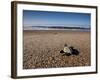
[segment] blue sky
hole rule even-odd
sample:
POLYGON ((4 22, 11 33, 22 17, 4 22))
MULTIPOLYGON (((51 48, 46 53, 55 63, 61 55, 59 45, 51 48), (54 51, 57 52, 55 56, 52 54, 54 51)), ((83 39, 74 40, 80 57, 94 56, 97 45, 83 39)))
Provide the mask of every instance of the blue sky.
POLYGON ((90 23, 91 17, 91 15, 87 13, 77 13, 63 12, 58 12, 44 11, 39 11, 27 10, 23 10, 23 26, 60 26, 75 25, 87 25, 83 27, 88 27, 88 25, 92 24, 90 23))

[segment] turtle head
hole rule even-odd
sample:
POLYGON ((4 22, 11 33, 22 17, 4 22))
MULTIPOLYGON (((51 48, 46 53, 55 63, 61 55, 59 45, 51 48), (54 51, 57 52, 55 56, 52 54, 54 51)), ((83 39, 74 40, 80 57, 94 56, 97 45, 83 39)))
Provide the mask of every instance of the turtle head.
POLYGON ((65 45, 65 47, 69 45, 65 44, 64 47, 65 45))

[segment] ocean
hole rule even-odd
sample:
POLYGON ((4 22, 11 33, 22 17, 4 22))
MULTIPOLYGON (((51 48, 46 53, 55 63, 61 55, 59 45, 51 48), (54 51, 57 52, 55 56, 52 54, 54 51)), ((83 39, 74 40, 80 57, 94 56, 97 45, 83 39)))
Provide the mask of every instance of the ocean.
POLYGON ((63 27, 65 28, 61 27, 52 27, 54 28, 48 27, 23 27, 23 30, 66 30, 71 31, 69 30, 74 31, 90 31, 92 29, 88 28, 67 28, 63 27))

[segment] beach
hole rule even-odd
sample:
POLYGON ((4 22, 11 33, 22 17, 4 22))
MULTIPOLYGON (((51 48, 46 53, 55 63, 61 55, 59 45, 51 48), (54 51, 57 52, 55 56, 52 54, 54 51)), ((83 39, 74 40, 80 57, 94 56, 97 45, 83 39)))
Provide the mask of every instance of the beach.
POLYGON ((23 69, 29 69, 46 68, 50 68, 67 67, 73 67, 86 66, 90 66, 91 64, 91 42, 90 31, 77 31, 67 30, 69 31, 65 30, 24 30, 23 33, 23 69), (64 56, 59 52, 62 50, 63 50, 65 44, 69 45, 67 46, 72 46, 80 52, 79 55, 74 55, 68 56, 64 55, 64 56))

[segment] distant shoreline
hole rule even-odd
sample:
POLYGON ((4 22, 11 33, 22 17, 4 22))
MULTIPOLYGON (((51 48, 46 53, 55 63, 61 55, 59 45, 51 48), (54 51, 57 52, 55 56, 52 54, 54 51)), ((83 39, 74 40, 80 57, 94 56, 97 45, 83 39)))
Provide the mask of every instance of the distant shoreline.
POLYGON ((92 28, 80 27, 74 27, 70 26, 72 27, 59 26, 30 26, 28 27, 23 27, 23 30, 65 30, 78 31, 90 31, 91 29, 92 28))
POLYGON ((33 29, 27 30, 23 29, 23 31, 73 31, 78 32, 76 31, 81 32, 79 31, 84 32, 90 32, 92 30, 85 30, 73 29, 53 29, 49 30, 51 29, 45 30, 31 30, 33 29))

